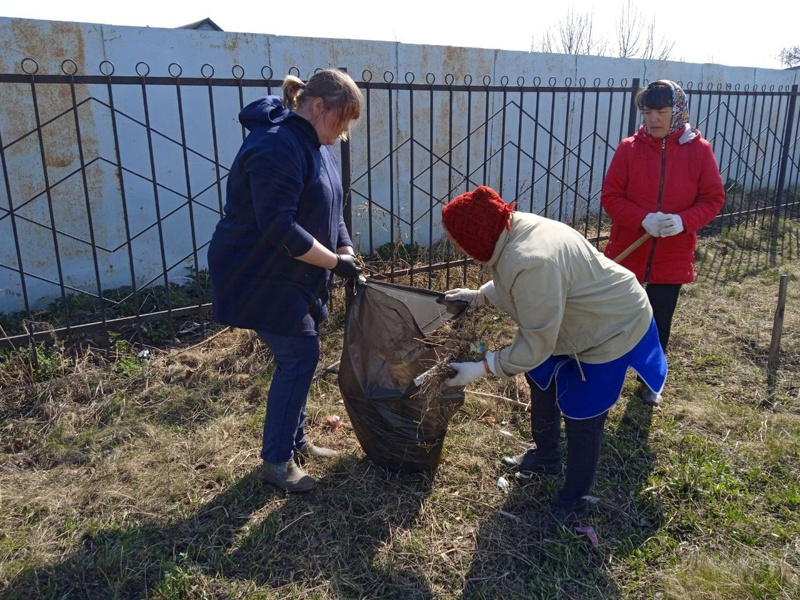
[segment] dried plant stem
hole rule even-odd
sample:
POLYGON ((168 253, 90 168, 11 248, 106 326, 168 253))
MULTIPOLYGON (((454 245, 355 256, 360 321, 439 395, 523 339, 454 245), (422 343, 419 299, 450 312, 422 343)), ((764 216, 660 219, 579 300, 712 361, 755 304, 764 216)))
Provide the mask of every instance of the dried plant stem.
POLYGON ((329 373, 333 373, 337 372, 336 369, 341 363, 341 358, 340 360, 320 370, 313 376, 312 381, 315 381, 324 375, 329 373))
POLYGON ((526 410, 530 408, 530 403, 525 403, 509 398, 502 396, 487 393, 468 390, 468 393, 479 396, 483 396, 495 399, 502 400, 511 404, 525 408, 526 410))
POLYGON ((197 348, 201 346, 206 344, 224 333, 230 330, 230 327, 225 327, 225 328, 211 336, 196 344, 179 350, 173 354, 178 355, 197 348))

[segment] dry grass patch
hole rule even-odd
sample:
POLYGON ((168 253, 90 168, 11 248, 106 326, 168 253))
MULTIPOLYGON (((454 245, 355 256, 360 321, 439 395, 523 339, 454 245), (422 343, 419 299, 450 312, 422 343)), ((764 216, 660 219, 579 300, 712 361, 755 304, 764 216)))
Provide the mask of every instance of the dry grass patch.
MULTIPOLYGON (((772 557, 745 556, 734 559, 727 557, 710 556, 702 551, 680 565, 673 574, 666 575, 664 580, 665 590, 663 597, 676 600, 688 598, 706 598, 710 600, 728 598, 771 598, 791 600, 800 596, 800 580, 798 580, 797 569, 772 557)), ((742 554, 750 554, 747 548, 742 548, 742 554)))
MULTIPOLYGON (((530 438, 527 386, 520 377, 510 383, 487 377, 468 389, 464 405, 450 423, 441 463, 435 474, 398 475, 367 462, 348 421, 333 374, 322 370, 340 361, 344 298, 342 290, 335 291, 332 317, 322 333, 322 359, 309 399, 309 435, 316 441, 343 451, 335 460, 306 465, 322 485, 308 496, 287 496, 256 480, 264 404, 273 366, 269 353, 250 331, 228 330, 193 348, 153 349, 150 361, 138 360, 135 348, 118 345, 113 353, 55 344, 37 349, 50 376, 32 376, 26 351, 3 355, 0 373, 0 598, 250 598, 656 598, 797 598, 800 567, 800 303, 798 254, 787 243, 777 266, 766 264, 754 252, 760 238, 730 232, 730 236, 703 241, 701 279, 684 290, 676 315, 664 406, 655 410, 638 401, 632 377, 609 417, 591 519, 600 543, 594 548, 586 537, 551 525, 547 511, 564 479, 557 477, 515 481, 499 466, 499 456, 519 452, 530 438), (780 371, 768 385, 766 363, 779 275, 787 271, 792 277, 783 335, 780 371), (344 425, 335 431, 326 425, 327 415, 340 415, 344 425), (497 488, 500 475, 513 480, 508 494, 497 488)), ((489 309, 469 313, 479 318, 477 332, 490 351, 509 341, 514 328, 507 318, 489 309)), ((464 271, 430 275, 436 290, 463 285, 464 271)), ((471 269, 465 277, 472 288, 486 277, 471 269)), ((414 284, 428 284, 428 273, 416 274, 414 284)))

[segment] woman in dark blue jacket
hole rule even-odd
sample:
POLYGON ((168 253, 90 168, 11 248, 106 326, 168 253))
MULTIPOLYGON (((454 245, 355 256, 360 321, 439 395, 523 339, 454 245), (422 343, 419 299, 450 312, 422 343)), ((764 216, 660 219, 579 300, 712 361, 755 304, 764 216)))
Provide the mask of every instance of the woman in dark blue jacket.
POLYGON ((343 191, 337 162, 330 146, 346 136, 352 122, 360 116, 363 99, 352 78, 338 70, 319 71, 305 83, 290 75, 283 82, 283 99, 272 96, 251 103, 240 112, 239 120, 250 132, 239 151, 228 176, 225 215, 217 225, 208 252, 215 320, 222 324, 255 330, 275 356, 276 368, 268 395, 262 447, 262 478, 289 492, 307 492, 317 485, 293 460, 294 453, 324 457, 336 454, 307 442, 304 431, 307 395, 319 360, 318 324, 327 317, 328 284, 331 273, 352 279, 361 271, 355 264, 352 244, 342 217, 343 191))

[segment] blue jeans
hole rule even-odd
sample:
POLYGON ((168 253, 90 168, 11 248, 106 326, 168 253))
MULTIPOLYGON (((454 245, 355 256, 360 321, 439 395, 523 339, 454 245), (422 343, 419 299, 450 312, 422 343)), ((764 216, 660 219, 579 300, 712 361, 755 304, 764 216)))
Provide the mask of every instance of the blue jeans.
POLYGON ((292 459, 294 449, 303 446, 306 442, 305 435, 306 407, 307 397, 318 362, 320 353, 319 338, 315 336, 286 336, 259 331, 258 335, 270 349, 275 359, 276 367, 268 393, 261 456, 264 461, 270 463, 284 463, 292 459))

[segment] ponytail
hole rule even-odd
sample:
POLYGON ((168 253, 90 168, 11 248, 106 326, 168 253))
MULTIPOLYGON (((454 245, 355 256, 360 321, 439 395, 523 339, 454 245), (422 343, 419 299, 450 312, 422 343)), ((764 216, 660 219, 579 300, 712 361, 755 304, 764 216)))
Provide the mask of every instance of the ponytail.
POLYGON ((286 107, 293 110, 297 109, 300 105, 300 101, 306 88, 306 84, 298 78, 292 75, 287 75, 282 84, 283 94, 283 102, 286 107))
MULTIPOLYGON (((362 111, 364 101, 361 93, 356 84, 346 72, 332 69, 317 71, 306 83, 295 76, 291 75, 286 76, 283 82, 283 97, 284 105, 294 111, 307 101, 314 98, 322 98, 326 110, 335 111, 341 123, 358 119, 362 111)), ((341 139, 347 139, 344 133, 341 139)))

